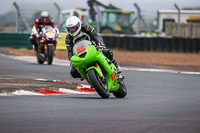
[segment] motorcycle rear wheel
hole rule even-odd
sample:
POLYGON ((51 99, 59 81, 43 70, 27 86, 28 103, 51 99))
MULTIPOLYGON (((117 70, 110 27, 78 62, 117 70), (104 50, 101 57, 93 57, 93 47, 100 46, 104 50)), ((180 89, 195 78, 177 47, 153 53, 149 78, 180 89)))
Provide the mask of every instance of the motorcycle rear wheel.
POLYGON ((105 88, 99 76, 95 71, 94 69, 90 69, 88 72, 88 75, 92 84, 97 92, 101 97, 106 99, 109 98, 110 94, 107 88, 105 88))

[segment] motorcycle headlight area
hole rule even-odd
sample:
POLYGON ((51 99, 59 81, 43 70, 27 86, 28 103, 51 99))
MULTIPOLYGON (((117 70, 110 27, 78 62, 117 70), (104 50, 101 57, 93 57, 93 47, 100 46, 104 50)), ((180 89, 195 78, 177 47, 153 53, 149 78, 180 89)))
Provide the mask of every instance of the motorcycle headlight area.
POLYGON ((46 34, 47 39, 53 39, 55 35, 55 34, 51 32, 50 34, 49 32, 47 33, 46 34))

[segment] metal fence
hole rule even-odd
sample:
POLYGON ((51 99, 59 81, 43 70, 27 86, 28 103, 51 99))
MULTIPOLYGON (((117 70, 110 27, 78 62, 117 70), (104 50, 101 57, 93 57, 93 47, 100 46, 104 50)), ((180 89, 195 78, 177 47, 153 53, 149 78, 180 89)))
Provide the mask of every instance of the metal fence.
POLYGON ((55 3, 48 3, 42 4, 32 3, 32 4, 25 2, 21 2, 17 1, 19 2, 13 2, 13 6, 15 7, 16 11, 16 32, 23 31, 27 32, 31 32, 32 27, 35 21, 35 19, 40 17, 40 13, 45 10, 49 12, 50 18, 54 20, 55 24, 58 25, 59 12, 58 8, 59 8, 57 4, 55 3))

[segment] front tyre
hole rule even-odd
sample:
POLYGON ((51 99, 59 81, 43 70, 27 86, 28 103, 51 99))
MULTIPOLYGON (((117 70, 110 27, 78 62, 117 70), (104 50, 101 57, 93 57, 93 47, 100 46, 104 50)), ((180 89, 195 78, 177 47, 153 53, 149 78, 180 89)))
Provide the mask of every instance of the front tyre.
POLYGON ((124 82, 122 81, 118 84, 120 85, 118 91, 117 92, 113 92, 113 95, 118 98, 124 98, 127 94, 127 90, 124 82))
POLYGON ((94 69, 90 69, 88 72, 88 75, 92 84, 96 90, 97 92, 101 97, 107 99, 105 98, 109 98, 110 94, 107 88, 107 87, 104 86, 102 81, 99 76, 95 71, 94 69))
POLYGON ((48 46, 48 50, 47 59, 48 65, 51 65, 53 61, 54 51, 53 46, 48 46))

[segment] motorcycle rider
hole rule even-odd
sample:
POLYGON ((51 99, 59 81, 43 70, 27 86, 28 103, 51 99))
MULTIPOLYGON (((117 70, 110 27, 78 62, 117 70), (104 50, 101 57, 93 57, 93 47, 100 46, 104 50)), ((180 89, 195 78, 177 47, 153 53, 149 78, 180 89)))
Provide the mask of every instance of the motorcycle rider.
POLYGON ((48 25, 46 26, 52 26, 54 29, 55 27, 55 29, 57 33, 57 37, 59 37, 59 31, 56 27, 53 20, 50 20, 48 11, 42 11, 40 15, 42 16, 40 18, 35 20, 34 26, 33 26, 31 35, 29 39, 32 44, 35 51, 37 54, 38 49, 38 45, 36 39, 40 38, 41 36, 39 34, 42 30, 42 26, 48 25))
MULTIPOLYGON (((73 55, 73 49, 74 43, 78 40, 83 38, 80 38, 84 35, 88 36, 88 40, 92 41, 98 50, 102 50, 103 54, 110 60, 113 62, 116 67, 118 71, 118 74, 122 72, 121 68, 114 58, 113 55, 112 51, 105 47, 103 40, 101 36, 97 35, 97 33, 94 29, 94 28, 89 25, 85 24, 81 24, 81 22, 79 18, 75 16, 70 16, 66 21, 66 26, 68 34, 67 35, 65 41, 68 52, 68 55, 69 61, 73 55)), ((80 74, 72 64, 71 67, 70 73, 73 78, 82 78, 80 74)))

